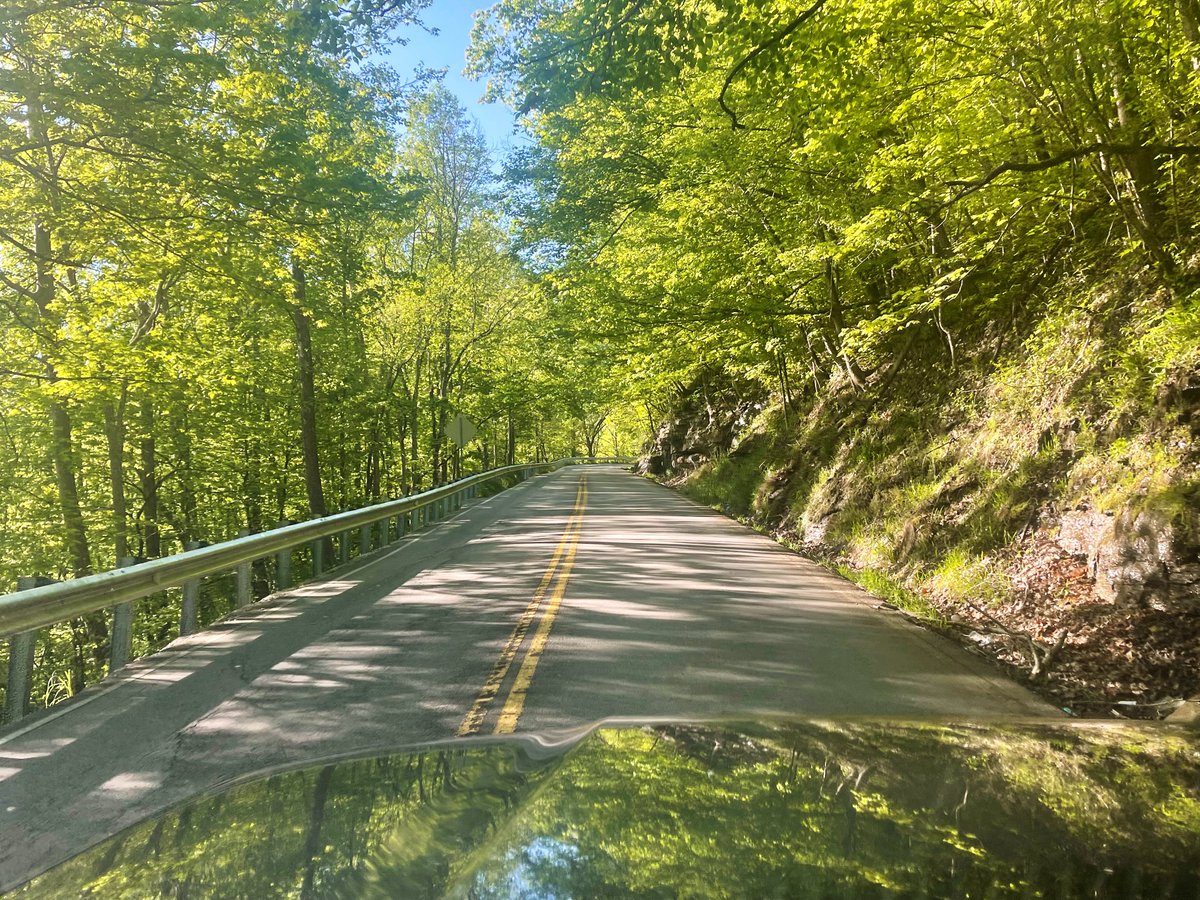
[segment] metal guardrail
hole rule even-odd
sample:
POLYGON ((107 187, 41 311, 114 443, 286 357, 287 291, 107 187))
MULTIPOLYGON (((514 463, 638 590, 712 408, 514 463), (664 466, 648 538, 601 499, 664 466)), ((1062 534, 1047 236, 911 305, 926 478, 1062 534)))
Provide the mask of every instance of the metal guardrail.
POLYGON ((251 563, 272 556, 276 557, 276 591, 291 587, 291 553, 307 544, 311 550, 313 578, 327 570, 323 556, 328 539, 337 538, 341 565, 348 562, 352 532, 358 531, 358 556, 391 544, 394 524, 395 539, 433 524, 460 507, 484 485, 514 475, 520 479, 574 464, 628 464, 630 457, 579 457, 504 467, 473 475, 422 493, 181 552, 174 555, 63 582, 44 583, 22 578, 21 590, 0 597, 0 637, 9 637, 9 664, 4 721, 11 722, 26 714, 36 631, 79 617, 113 608, 109 672, 117 671, 130 659, 134 601, 182 585, 180 635, 196 631, 200 582, 207 576, 237 574, 237 607, 250 603, 251 563))

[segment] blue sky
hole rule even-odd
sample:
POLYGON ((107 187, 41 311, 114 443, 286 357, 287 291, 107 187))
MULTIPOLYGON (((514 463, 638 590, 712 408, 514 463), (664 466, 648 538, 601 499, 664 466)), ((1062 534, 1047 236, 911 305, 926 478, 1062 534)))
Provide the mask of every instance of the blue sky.
POLYGON ((483 82, 473 82, 461 75, 465 64, 465 51, 469 44, 474 11, 482 6, 478 0, 433 0, 420 16, 426 27, 440 32, 435 36, 419 28, 407 28, 400 34, 409 40, 405 46, 395 48, 389 56, 390 63, 401 73, 411 73, 422 63, 429 68, 446 69, 445 84, 479 122, 490 147, 502 152, 521 139, 513 134, 513 113, 501 104, 483 104, 479 102, 484 90, 483 82))

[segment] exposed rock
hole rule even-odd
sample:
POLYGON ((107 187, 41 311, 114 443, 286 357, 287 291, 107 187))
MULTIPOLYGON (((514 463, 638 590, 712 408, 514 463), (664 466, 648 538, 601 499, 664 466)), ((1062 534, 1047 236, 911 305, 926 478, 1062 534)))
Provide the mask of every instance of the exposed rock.
MULTIPOLYGON (((1066 632, 1065 642, 1043 689, 1061 704, 1085 715, 1112 715, 1113 711, 1124 717, 1156 718, 1174 708, 1171 700, 1194 695, 1200 688, 1200 603, 1165 611, 1149 605, 1122 605, 1098 598, 1085 556, 1066 552, 1047 530, 1039 530, 1023 537, 1006 550, 998 562, 1016 589, 1011 597, 986 607, 990 618, 1047 646, 1058 633, 1066 632)), ((1028 653, 1018 642, 999 657, 1019 667, 1028 665, 1028 653)), ((979 610, 953 605, 946 607, 971 621, 979 610)))
POLYGON ((716 457, 746 447, 745 433, 752 418, 763 408, 765 393, 760 385, 747 382, 732 383, 728 376, 708 374, 681 391, 672 417, 661 426, 647 453, 639 463, 638 470, 658 477, 693 470, 716 457))
POLYGON ((805 545, 820 548, 824 548, 826 533, 832 521, 832 515, 827 515, 814 522, 804 521, 799 532, 800 541, 805 545))
POLYGON ((1095 593, 1099 598, 1125 606, 1150 605, 1160 609, 1200 606, 1200 558, 1190 536, 1195 532, 1184 520, 1168 521, 1160 513, 1126 511, 1118 515, 1082 508, 1066 511, 1061 517, 1057 542, 1066 552, 1086 558, 1089 572, 1095 583, 1095 593))
POLYGON ((1194 697, 1189 700, 1183 702, 1180 707, 1169 716, 1167 720, 1175 724, 1188 725, 1200 727, 1200 697, 1194 697))
POLYGON ((1192 372, 1177 377, 1166 384, 1160 394, 1158 401, 1160 408, 1172 415, 1176 421, 1189 427, 1193 436, 1200 436, 1200 373, 1192 372))

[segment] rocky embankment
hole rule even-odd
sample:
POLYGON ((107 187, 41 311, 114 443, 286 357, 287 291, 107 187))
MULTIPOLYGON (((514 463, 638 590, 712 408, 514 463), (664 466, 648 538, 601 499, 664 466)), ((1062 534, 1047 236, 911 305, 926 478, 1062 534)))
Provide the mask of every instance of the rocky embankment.
POLYGON ((1090 456, 1068 447, 1030 447, 1030 458, 989 471, 966 453, 913 467, 939 440, 966 444, 970 422, 949 423, 944 438, 914 431, 907 439, 883 441, 890 420, 857 416, 860 429, 880 428, 872 454, 853 453, 863 434, 830 425, 829 419, 854 420, 853 398, 840 409, 829 401, 785 414, 767 396, 744 385, 709 385, 685 393, 642 460, 643 471, 729 514, 748 519, 785 542, 872 588, 885 585, 884 597, 995 660, 1062 707, 1085 716, 1155 718, 1168 714, 1200 691, 1200 486, 1195 465, 1178 465, 1153 480, 1153 490, 1129 490, 1117 501, 1090 456), (1091 480, 1079 489, 1083 469, 1091 480))

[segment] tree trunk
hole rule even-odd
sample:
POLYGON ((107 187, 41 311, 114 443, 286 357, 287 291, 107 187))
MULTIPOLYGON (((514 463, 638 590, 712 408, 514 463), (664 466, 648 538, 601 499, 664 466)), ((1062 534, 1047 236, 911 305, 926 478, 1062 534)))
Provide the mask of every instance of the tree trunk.
MULTIPOLYGON (((1128 175, 1131 188, 1133 215, 1127 218, 1141 239, 1146 250, 1166 279, 1170 280, 1176 269, 1175 259, 1163 240, 1165 211, 1158 184, 1160 172, 1157 157, 1148 148, 1121 154, 1121 161, 1128 175)), ((1144 145, 1153 142, 1153 131, 1143 115, 1135 77, 1118 25, 1114 25, 1114 36, 1108 49, 1113 94, 1121 140, 1134 145, 1144 145)))
POLYGON ((406 414, 402 412, 399 416, 397 426, 399 446, 398 455, 400 466, 400 477, 399 492, 400 496, 405 496, 411 491, 410 478, 410 468, 407 453, 407 440, 408 426, 406 414))
POLYGON ((116 564, 120 566, 122 558, 129 556, 128 544, 127 503, 123 474, 124 469, 125 417, 128 388, 126 383, 122 389, 120 400, 116 403, 107 400, 104 405, 105 429, 108 454, 112 508, 114 551, 116 564))
POLYGON ((92 568, 85 524, 79 501, 76 476, 78 466, 73 444, 71 420, 65 408, 56 401, 50 404, 50 415, 52 426, 52 442, 51 449, 67 544, 73 575, 79 577, 90 574, 92 568))
POLYGON ((291 470, 292 463, 291 448, 290 444, 285 443, 283 450, 282 464, 275 470, 275 517, 277 522, 283 522, 286 518, 288 494, 288 474, 291 470))
MULTIPOLYGON (((91 562, 85 524, 79 502, 77 481, 78 465, 73 444, 71 419, 66 408, 56 396, 47 402, 51 429, 51 455, 67 546, 73 574, 77 577, 91 573, 91 562)), ((52 308, 57 295, 53 267, 53 244, 51 232, 36 212, 33 223, 33 242, 35 273, 34 301, 41 319, 48 331, 54 331, 61 324, 59 315, 52 308)), ((45 199, 52 209, 57 210, 57 174, 58 164, 50 145, 45 125, 45 111, 36 93, 27 98, 27 114, 26 133, 32 143, 46 148, 45 199)), ((45 367, 47 382, 52 385, 59 380, 55 366, 47 360, 45 367)))
POLYGON ((507 419, 506 462, 507 465, 514 465, 516 452, 516 430, 512 410, 509 409, 507 419))
MULTIPOLYGON (((49 415, 51 427, 51 454, 65 535, 73 576, 80 577, 91 573, 91 561, 86 528, 79 501, 77 481, 78 463, 74 448, 71 419, 66 407, 56 398, 49 401, 49 415)), ((52 269, 52 244, 49 230, 39 222, 34 223, 34 243, 36 258, 36 280, 35 301, 43 320, 56 318, 51 311, 56 289, 52 269)), ((55 384, 58 380, 57 369, 48 361, 45 365, 48 383, 55 384)))
POLYGON ((197 505, 193 476, 191 434, 188 427, 186 404, 176 407, 171 417, 170 426, 174 447, 175 470, 178 479, 179 489, 180 518, 178 522, 177 533, 181 546, 185 548, 199 537, 196 513, 197 505))
POLYGON ((825 258, 824 271, 830 306, 829 318, 833 333, 833 345, 830 349, 840 361, 845 372, 853 385, 860 390, 864 389, 864 375, 856 363, 842 350, 842 333, 845 327, 842 310, 842 304, 836 269, 832 258, 825 258))
MULTIPOLYGON (((262 428, 253 428, 248 431, 244 449, 244 465, 242 497, 246 527, 252 533, 259 533, 263 527, 262 428)), ((245 414, 248 420, 255 415, 262 415, 264 428, 271 418, 262 384, 256 381, 246 398, 245 414)), ((260 359, 258 341, 256 337, 252 344, 252 357, 257 363, 260 359)))
POLYGON ((162 555, 161 534, 159 523, 159 504, 156 443, 154 434, 155 420, 153 401, 148 397, 141 401, 139 411, 139 424, 142 431, 140 446, 140 468, 138 473, 143 503, 142 511, 144 543, 143 551, 146 558, 157 558, 162 555))
POLYGON ((309 318, 304 308, 306 300, 306 280, 304 272, 297 259, 292 259, 293 299, 290 310, 293 321, 300 395, 300 419, 301 441, 306 490, 310 513, 317 518, 328 514, 323 493, 319 460, 315 391, 315 370, 309 318))
POLYGON ((382 479, 381 470, 381 455, 380 440, 377 426, 372 425, 368 441, 366 480, 365 489, 368 502, 375 502, 379 499, 382 479))
MULTIPOLYGON (((451 344, 452 328, 451 316, 452 306, 447 305, 442 332, 442 357, 439 372, 437 414, 435 433, 440 460, 440 464, 437 475, 438 483, 445 483, 448 479, 450 456, 445 449, 444 433, 448 424, 450 384, 453 373, 452 350, 451 344)), ((452 270, 453 268, 454 251, 452 248, 452 270)))
POLYGON ((410 415, 411 431, 410 439, 411 461, 410 469, 412 489, 414 493, 419 491, 422 486, 422 477, 419 466, 419 447, 420 413, 419 403, 422 371, 425 355, 422 353, 417 355, 415 363, 415 371, 411 399, 411 411, 410 415))
POLYGON ((431 433, 431 486, 438 486, 441 482, 443 440, 442 442, 442 431, 439 427, 440 421, 440 412, 434 385, 431 382, 429 390, 429 413, 431 433))
POLYGON ((1195 51, 1196 45, 1200 45, 1200 4, 1195 0, 1178 0, 1178 7, 1182 29, 1188 41, 1194 46, 1189 58, 1193 70, 1200 71, 1200 58, 1195 51))

